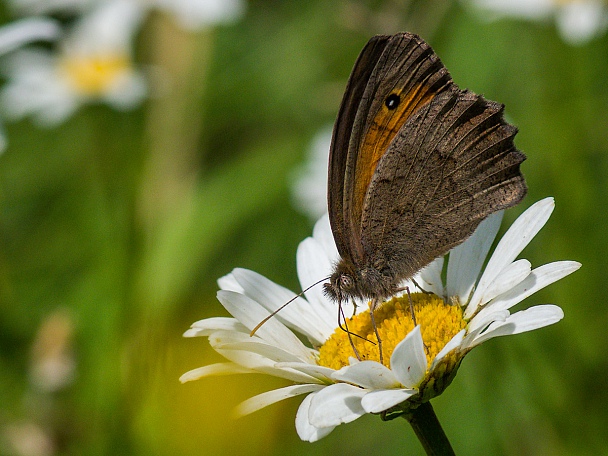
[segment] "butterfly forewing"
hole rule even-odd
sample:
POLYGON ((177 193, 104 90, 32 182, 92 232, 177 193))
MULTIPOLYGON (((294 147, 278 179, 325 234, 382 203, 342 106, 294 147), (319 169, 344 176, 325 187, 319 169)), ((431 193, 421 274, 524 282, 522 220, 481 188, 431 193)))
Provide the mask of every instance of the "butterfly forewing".
POLYGON ((329 209, 332 226, 340 254, 357 264, 361 263, 364 255, 361 242, 361 220, 365 196, 378 163, 387 150, 390 143, 406 121, 414 112, 452 84, 450 75, 432 49, 418 36, 408 33, 402 33, 390 37, 382 36, 372 38, 357 60, 347 87, 335 128, 330 157, 330 174, 329 209))
POLYGON ((357 248, 353 244, 352 233, 347 230, 343 211, 344 201, 344 191, 348 149, 355 119, 357 112, 360 108, 361 100, 371 74, 384 50, 390 36, 376 36, 369 41, 360 54, 355 64, 348 81, 333 132, 330 150, 328 178, 328 206, 330 222, 338 251, 342 257, 348 256, 350 251, 357 248))

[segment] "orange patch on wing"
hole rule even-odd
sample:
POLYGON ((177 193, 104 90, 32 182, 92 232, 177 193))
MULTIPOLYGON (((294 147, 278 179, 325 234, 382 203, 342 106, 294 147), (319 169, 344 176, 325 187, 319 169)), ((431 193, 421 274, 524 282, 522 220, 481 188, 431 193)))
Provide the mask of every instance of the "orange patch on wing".
POLYGON ((396 109, 390 109, 383 103, 382 107, 368 129, 364 137, 358 153, 355 174, 354 204, 353 206, 354 216, 352 220, 361 221, 362 212, 365 196, 379 161, 386 152, 390 144, 403 125, 413 114, 419 108, 429 102, 437 93, 430 91, 428 86, 421 84, 410 90, 405 95, 397 90, 390 93, 399 95, 401 99, 396 109))

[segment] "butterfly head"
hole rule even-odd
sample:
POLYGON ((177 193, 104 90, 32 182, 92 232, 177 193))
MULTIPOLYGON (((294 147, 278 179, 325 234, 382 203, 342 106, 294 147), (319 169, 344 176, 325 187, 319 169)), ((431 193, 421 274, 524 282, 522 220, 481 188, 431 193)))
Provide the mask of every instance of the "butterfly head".
POLYGON ((357 284, 358 284, 355 266, 343 260, 341 260, 336 266, 333 273, 329 278, 329 282, 324 284, 324 292, 327 297, 336 302, 340 302, 347 301, 355 297, 359 297, 360 295, 357 284))

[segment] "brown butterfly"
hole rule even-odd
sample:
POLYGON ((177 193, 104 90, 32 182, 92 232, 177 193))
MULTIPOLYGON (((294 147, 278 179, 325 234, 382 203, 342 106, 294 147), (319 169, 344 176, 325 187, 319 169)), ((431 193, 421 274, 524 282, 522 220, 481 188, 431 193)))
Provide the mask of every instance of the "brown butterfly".
POLYGON ((375 36, 366 45, 357 59, 347 85, 334 129, 329 160, 328 202, 330 222, 340 259, 324 289, 326 295, 339 303, 353 298, 372 300, 372 310, 380 302, 402 290, 401 283, 436 258, 445 254, 470 236, 482 220, 493 212, 516 205, 526 194, 527 188, 519 167, 526 157, 512 143, 518 129, 503 119, 504 106, 458 87, 431 47, 418 36, 410 33, 400 33, 392 36, 375 36))

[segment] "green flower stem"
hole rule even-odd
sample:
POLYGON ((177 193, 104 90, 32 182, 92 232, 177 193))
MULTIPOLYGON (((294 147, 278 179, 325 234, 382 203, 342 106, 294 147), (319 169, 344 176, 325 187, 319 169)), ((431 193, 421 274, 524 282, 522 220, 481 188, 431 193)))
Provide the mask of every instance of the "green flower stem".
POLYGON ((455 455, 450 443, 439 422, 429 401, 423 403, 409 414, 404 417, 408 420, 426 452, 430 456, 444 456, 455 455))

